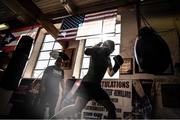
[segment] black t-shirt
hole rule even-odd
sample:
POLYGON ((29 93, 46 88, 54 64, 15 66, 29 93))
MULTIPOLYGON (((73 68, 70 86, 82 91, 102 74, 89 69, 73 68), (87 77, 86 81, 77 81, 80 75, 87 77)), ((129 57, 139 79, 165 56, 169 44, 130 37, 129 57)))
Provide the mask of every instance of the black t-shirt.
POLYGON ((110 58, 109 56, 110 52, 109 54, 109 49, 108 49, 104 47, 96 47, 92 48, 88 48, 85 50, 89 50, 87 49, 91 50, 90 54, 87 54, 91 56, 90 61, 90 63, 88 71, 86 75, 84 76, 83 81, 94 82, 92 83, 97 83, 99 84, 103 78, 105 73, 106 73, 107 67, 108 69, 110 58))

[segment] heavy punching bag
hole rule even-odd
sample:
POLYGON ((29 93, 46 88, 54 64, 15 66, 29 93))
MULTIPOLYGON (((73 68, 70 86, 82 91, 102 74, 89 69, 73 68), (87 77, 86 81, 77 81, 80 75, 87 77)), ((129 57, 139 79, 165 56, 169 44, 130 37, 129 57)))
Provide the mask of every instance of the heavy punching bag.
POLYGON ((143 71, 151 74, 155 74, 156 75, 161 74, 168 68, 172 61, 171 60, 171 56, 169 48, 166 42, 151 28, 147 27, 144 27, 139 30, 139 36, 135 43, 134 50, 135 58, 139 66, 143 71))
POLYGON ((32 46, 33 39, 29 36, 22 36, 22 37, 19 41, 15 51, 14 52, 10 61, 6 69, 3 74, 2 78, 1 87, 8 90, 14 90, 18 87, 23 71, 25 66, 28 59, 29 54, 32 46))

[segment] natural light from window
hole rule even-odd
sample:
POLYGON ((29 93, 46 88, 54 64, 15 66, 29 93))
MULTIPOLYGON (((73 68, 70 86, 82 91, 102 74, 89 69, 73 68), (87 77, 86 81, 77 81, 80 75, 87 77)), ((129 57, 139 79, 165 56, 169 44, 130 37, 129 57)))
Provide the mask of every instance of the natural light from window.
MULTIPOLYGON (((78 31, 78 34, 76 39, 79 40, 85 39, 86 40, 85 44, 85 48, 84 49, 88 48, 86 47, 91 47, 100 42, 103 42, 107 40, 113 40, 115 43, 115 50, 110 56, 112 64, 113 66, 114 64, 113 56, 114 58, 114 56, 119 54, 120 52, 120 40, 121 24, 116 24, 116 18, 114 17, 112 18, 101 20, 95 21, 83 24, 78 31)), ((84 55, 83 54, 83 58, 80 73, 80 78, 82 79, 86 74, 88 70, 90 58, 90 56, 84 55)), ((109 76, 106 71, 106 73, 104 77, 104 79, 110 79, 115 78, 113 79, 119 78, 119 72, 118 72, 112 77, 109 76)))
POLYGON ((51 35, 46 35, 44 39, 44 41, 42 45, 41 50, 39 54, 39 56, 34 70, 33 73, 32 77, 35 78, 41 78, 42 76, 43 71, 44 71, 47 66, 54 65, 55 61, 55 59, 54 59, 51 57, 50 57, 49 53, 53 50, 61 50, 62 48, 62 46, 57 42, 55 40, 51 35))

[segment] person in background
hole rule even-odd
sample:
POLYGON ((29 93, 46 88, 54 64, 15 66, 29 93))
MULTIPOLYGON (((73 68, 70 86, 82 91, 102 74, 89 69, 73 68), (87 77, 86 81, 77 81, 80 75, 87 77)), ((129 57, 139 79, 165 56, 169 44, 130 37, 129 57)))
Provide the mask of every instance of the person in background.
POLYGON ((124 62, 122 57, 120 55, 114 56, 115 65, 113 67, 111 63, 110 55, 114 50, 115 46, 114 42, 110 40, 108 40, 103 43, 101 42, 90 48, 88 48, 83 52, 87 55, 90 56, 90 63, 89 68, 87 73, 82 80, 82 81, 75 94, 77 97, 75 103, 75 104, 70 105, 63 108, 60 111, 56 116, 58 118, 66 118, 76 113, 81 112, 88 102, 89 101, 93 99, 97 102, 102 105, 107 109, 108 113, 108 118, 114 119, 115 117, 116 119, 116 109, 114 105, 111 101, 110 98, 106 92, 101 87, 101 82, 107 70, 110 76, 112 76, 115 74, 123 63, 124 62))
POLYGON ((59 92, 63 93, 60 90, 61 87, 63 91, 64 85, 64 70, 63 72, 64 63, 69 60, 69 58, 64 52, 52 51, 51 53, 50 51, 50 56, 55 59, 56 59, 55 64, 51 66, 48 66, 45 70, 43 74, 40 89, 40 105, 43 109, 43 112, 47 107, 49 110, 49 117, 53 116, 55 114, 55 110, 56 106, 59 96, 59 92))

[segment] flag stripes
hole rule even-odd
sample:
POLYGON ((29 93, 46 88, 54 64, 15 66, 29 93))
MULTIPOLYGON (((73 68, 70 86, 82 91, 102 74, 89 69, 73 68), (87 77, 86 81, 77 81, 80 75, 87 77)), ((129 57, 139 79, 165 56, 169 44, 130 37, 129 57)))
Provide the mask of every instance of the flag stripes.
POLYGON ((89 22, 99 20, 111 18, 116 16, 117 14, 117 9, 111 9, 113 10, 108 10, 100 12, 93 13, 85 15, 84 23, 85 22, 89 22))
POLYGON ((63 41, 74 40, 76 38, 77 32, 79 25, 83 23, 84 19, 84 15, 76 15, 78 16, 73 16, 65 18, 62 23, 62 25, 60 31, 56 40, 59 41, 59 40, 63 41))
POLYGON ((60 40, 64 41, 63 40, 67 41, 65 40, 71 40, 76 38, 78 28, 70 28, 72 29, 63 30, 62 29, 58 35, 58 37, 59 38, 55 39, 59 41, 60 40))
POLYGON ((116 19, 117 15, 117 9, 111 9, 113 10, 109 10, 98 12, 85 15, 85 19, 83 24, 78 29, 76 40, 88 39, 93 38, 102 38, 108 36, 108 34, 110 35, 114 34, 115 30, 116 19))

